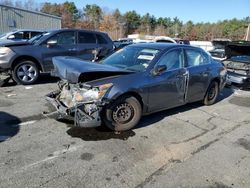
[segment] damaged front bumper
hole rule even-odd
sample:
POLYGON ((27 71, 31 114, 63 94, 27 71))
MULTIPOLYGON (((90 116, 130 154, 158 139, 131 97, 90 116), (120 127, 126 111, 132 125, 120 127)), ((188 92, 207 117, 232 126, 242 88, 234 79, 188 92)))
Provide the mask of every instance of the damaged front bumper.
POLYGON ((103 106, 109 103, 109 99, 104 99, 105 94, 112 85, 113 84, 106 84, 94 87, 87 85, 83 83, 71 84, 64 81, 58 82, 59 89, 58 91, 52 92, 46 95, 46 100, 56 109, 53 111, 48 113, 44 113, 45 116, 50 117, 57 119, 64 119, 73 120, 75 126, 82 127, 97 127, 101 125, 101 119, 100 114, 102 110, 103 106))
POLYGON ((250 75, 244 75, 233 72, 228 71, 227 78, 227 84, 232 85, 230 84, 234 84, 238 85, 243 88, 250 88, 250 75))
POLYGON ((250 62, 240 61, 227 60, 223 62, 225 65, 227 69, 227 84, 234 84, 239 86, 242 88, 250 88, 250 62))
POLYGON ((73 120, 74 122, 74 126, 81 127, 97 127, 101 125, 100 110, 101 110, 99 106, 98 106, 92 102, 85 102, 70 108, 68 108, 61 103, 57 98, 57 97, 60 92, 61 91, 56 91, 58 92, 53 92, 46 95, 46 100, 55 107, 56 110, 52 112, 48 113, 44 113, 45 116, 50 117, 56 119, 64 119, 73 120), (91 104, 91 107, 92 113, 86 112, 86 106, 90 107, 91 104))

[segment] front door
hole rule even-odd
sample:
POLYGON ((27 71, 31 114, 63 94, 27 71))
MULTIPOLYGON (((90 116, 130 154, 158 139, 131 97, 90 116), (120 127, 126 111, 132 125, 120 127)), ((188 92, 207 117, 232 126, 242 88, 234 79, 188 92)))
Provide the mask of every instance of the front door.
POLYGON ((184 54, 182 49, 178 48, 167 52, 161 57, 156 66, 162 65, 166 65, 167 70, 158 75, 150 75, 150 81, 151 85, 149 88, 149 98, 148 102, 149 106, 149 111, 156 111, 173 107, 181 105, 185 103, 185 97, 186 85, 188 74, 186 68, 184 68, 184 54))
POLYGON ((56 56, 77 56, 77 51, 76 36, 75 31, 63 31, 65 32, 58 33, 53 36, 50 38, 43 44, 42 45, 44 49, 41 50, 42 54, 42 57, 45 69, 47 70, 45 71, 51 71, 49 70, 53 69, 52 58, 56 56), (46 42, 51 41, 55 42, 55 45, 48 46, 46 42))

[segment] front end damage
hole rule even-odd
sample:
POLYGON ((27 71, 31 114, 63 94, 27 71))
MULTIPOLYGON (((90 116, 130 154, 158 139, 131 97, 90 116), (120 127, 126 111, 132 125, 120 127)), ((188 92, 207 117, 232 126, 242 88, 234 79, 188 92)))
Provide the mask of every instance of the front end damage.
POLYGON ((228 72, 227 77, 227 83, 230 84, 237 84, 244 88, 250 88, 250 62, 237 61, 231 60, 227 60, 222 63, 224 63, 226 67, 228 72))
POLYGON ((236 41, 238 42, 233 42, 228 44, 225 48, 227 59, 223 61, 223 63, 227 69, 228 74, 227 75, 227 83, 230 84, 234 84, 238 85, 242 88, 250 88, 250 42, 244 41, 236 41))
POLYGON ((66 81, 62 81, 58 83, 59 87, 59 90, 54 92, 49 93, 46 97, 46 100, 55 107, 56 111, 48 113, 44 113, 47 117, 51 117, 57 119, 66 119, 73 120, 75 126, 82 127, 97 127, 101 125, 101 119, 100 114, 103 107, 108 104, 108 100, 103 98, 107 91, 113 84, 106 84, 99 86, 93 87, 89 85, 82 83, 72 84, 66 81))

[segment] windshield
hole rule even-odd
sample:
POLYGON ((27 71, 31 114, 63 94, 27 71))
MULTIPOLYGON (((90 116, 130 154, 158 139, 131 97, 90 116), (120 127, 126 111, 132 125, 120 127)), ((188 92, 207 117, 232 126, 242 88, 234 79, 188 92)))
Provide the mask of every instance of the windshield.
POLYGON ((121 49, 116 52, 107 58, 102 61, 101 63, 124 69, 133 71, 138 72, 144 71, 148 66, 157 54, 159 51, 160 50, 146 48, 138 47, 128 47, 121 49))
POLYGON ((39 34, 35 36, 28 40, 29 43, 34 44, 39 41, 42 37, 51 34, 49 32, 46 32, 39 34))
POLYGON ((10 33, 4 33, 0 35, 0 39, 1 39, 8 35, 10 33))

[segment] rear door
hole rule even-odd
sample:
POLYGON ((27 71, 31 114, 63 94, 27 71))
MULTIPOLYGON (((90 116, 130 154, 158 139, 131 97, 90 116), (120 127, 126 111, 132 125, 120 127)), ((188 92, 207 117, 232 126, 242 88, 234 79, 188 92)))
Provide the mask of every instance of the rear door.
POLYGON ((181 105, 185 103, 185 99, 186 83, 188 75, 185 67, 184 66, 184 54, 182 49, 178 48, 167 52, 162 56, 156 65, 167 65, 167 70, 159 75, 151 76, 151 80, 150 83, 152 83, 149 89, 149 102, 150 111, 156 111, 173 107, 181 105))
POLYGON ((74 31, 62 31, 64 32, 57 33, 51 37, 42 44, 40 45, 42 46, 41 48, 42 58, 46 71, 51 71, 49 70, 53 69, 52 58, 56 56, 77 56, 76 34, 76 32, 74 31), (52 41, 56 42, 56 45, 50 46, 46 45, 48 44, 46 43, 50 41, 52 41))
POLYGON ((98 53, 98 48, 96 35, 94 33, 85 31, 79 31, 78 34, 78 39, 77 52, 77 56, 82 59, 91 61, 95 59, 95 58, 98 53))
POLYGON ((97 39, 98 47, 99 45, 98 49, 99 51, 98 58, 101 59, 110 54, 113 50, 113 43, 110 38, 106 35, 108 34, 99 34, 97 33, 96 35, 97 39))
POLYGON ((187 93, 187 98, 188 102, 192 102, 200 100, 202 100, 205 94, 209 84, 210 78, 211 67, 210 60, 209 56, 202 51, 198 49, 193 49, 189 48, 191 49, 185 49, 186 61, 186 65, 189 73, 189 77, 187 93))

